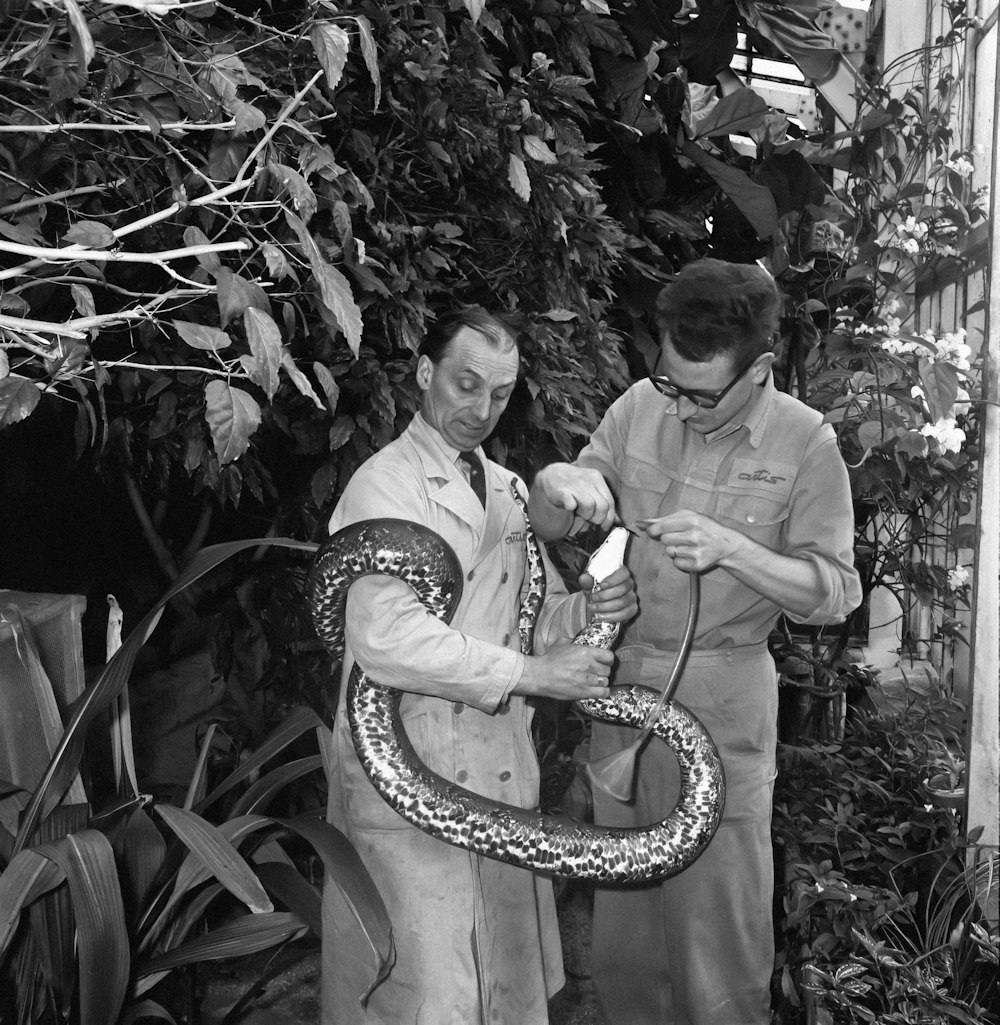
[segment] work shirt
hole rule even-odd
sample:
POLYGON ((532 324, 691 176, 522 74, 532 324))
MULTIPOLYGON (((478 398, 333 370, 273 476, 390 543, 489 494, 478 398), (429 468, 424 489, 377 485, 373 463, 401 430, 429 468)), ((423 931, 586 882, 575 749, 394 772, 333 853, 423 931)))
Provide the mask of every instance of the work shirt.
MULTIPOLYGON (((776 762, 778 695, 776 673, 765 642, 779 612, 797 618, 718 567, 701 574, 700 610, 691 653, 674 696, 703 723, 717 746, 725 773, 727 796, 720 827, 700 859, 682 873, 643 889, 597 888, 593 926, 592 975, 608 1025, 661 1022, 665 1025, 766 1025, 769 1017, 769 985, 773 966, 771 808, 776 762)), ((860 584, 853 566, 853 519, 848 476, 832 430, 817 412, 775 389, 770 377, 741 417, 706 436, 687 428, 677 416, 677 406, 646 381, 634 385, 611 408, 576 463, 602 472, 617 499, 617 511, 625 523, 689 510, 714 518, 778 553, 812 562, 819 576, 816 604, 799 622, 830 623, 842 620, 860 601, 860 584)), ((673 666, 687 616, 690 575, 678 569, 661 542, 633 536, 626 551, 641 611, 624 629, 613 682, 661 689, 673 666)), ((649 744, 637 756, 635 800, 622 804, 595 788, 595 821, 602 825, 633 829, 666 815, 681 788, 676 759, 665 745, 649 744)), ((610 756, 633 742, 635 730, 594 722, 590 747, 595 760, 610 756)))
MULTIPOLYGON (((799 617, 767 600, 719 566, 701 575, 701 600, 694 649, 741 647, 764 642, 779 613, 806 624, 838 623, 861 602, 860 582, 853 566, 853 516, 848 475, 832 429, 818 413, 792 397, 777 391, 770 376, 758 397, 742 417, 706 437, 686 428, 676 415, 676 402, 660 394, 647 379, 634 385, 612 405, 575 464, 601 471, 617 499, 617 510, 623 522, 662 517, 685 509, 707 515, 782 554, 812 562, 820 576, 822 597, 807 617, 799 617)), ((676 650, 687 615, 688 574, 678 569, 660 542, 634 536, 628 546, 627 563, 633 574, 642 614, 625 626, 619 648, 637 645, 676 650)))
MULTIPOLYGON (((417 522, 434 530, 454 549, 464 573, 462 596, 450 626, 427 613, 408 584, 386 576, 365 577, 351 585, 346 608, 346 650, 331 760, 330 819, 354 841, 385 900, 396 939, 397 961, 387 980, 375 990, 366 1016, 343 993, 351 978, 324 988, 324 1023, 425 1021, 440 1025, 486 1022, 524 1025, 545 1020, 547 998, 562 985, 561 949, 550 882, 522 869, 486 860, 418 833, 378 796, 360 765, 352 743, 344 705, 348 675, 356 660, 376 682, 403 690, 400 709, 406 732, 420 758, 440 775, 484 796, 529 809, 538 806, 539 771, 530 733, 532 709, 521 696, 510 694, 524 667, 517 625, 521 598, 526 589, 525 520, 509 491, 515 475, 484 457, 487 500, 484 510, 456 462, 459 454, 418 414, 401 437, 369 459, 352 477, 330 522, 330 532, 365 518, 394 517, 417 522)), ((585 596, 569 594, 547 556, 548 591, 536 629, 535 650, 542 653, 555 640, 572 638, 585 624, 585 596)), ((351 974, 327 959, 331 973, 351 974)))

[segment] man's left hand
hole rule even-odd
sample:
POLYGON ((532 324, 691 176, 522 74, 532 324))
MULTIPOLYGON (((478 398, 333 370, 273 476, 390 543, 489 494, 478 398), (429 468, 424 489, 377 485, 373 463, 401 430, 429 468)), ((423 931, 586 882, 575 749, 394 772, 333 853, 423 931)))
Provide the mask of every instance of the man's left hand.
POLYGON ((587 597, 587 615, 588 621, 596 619, 607 622, 627 622, 635 616, 638 610, 638 605, 632 576, 628 569, 623 566, 613 572, 601 582, 599 588, 595 590, 595 581, 588 573, 580 574, 579 583, 587 597))
POLYGON ((688 572, 700 573, 720 565, 750 543, 748 538, 737 530, 725 526, 708 516, 688 510, 682 510, 661 518, 639 521, 631 526, 664 545, 667 554, 679 569, 688 572))

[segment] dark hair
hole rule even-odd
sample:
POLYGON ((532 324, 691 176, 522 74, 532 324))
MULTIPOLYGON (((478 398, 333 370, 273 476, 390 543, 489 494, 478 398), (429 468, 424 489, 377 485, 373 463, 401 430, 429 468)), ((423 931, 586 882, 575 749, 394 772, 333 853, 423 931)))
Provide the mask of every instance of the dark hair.
POLYGON ((680 356, 691 361, 706 362, 721 354, 731 354, 735 365, 746 364, 771 348, 782 305, 782 297, 771 275, 756 264, 734 264, 706 257, 687 265, 678 274, 674 282, 664 287, 657 298, 656 317, 661 339, 666 335, 680 356))
POLYGON ((445 356, 449 343, 463 327, 468 327, 482 334, 495 348, 505 350, 510 348, 519 349, 515 329, 501 318, 488 312, 485 308, 477 305, 469 305, 442 315, 428 329, 418 349, 418 356, 427 356, 435 365, 445 356))

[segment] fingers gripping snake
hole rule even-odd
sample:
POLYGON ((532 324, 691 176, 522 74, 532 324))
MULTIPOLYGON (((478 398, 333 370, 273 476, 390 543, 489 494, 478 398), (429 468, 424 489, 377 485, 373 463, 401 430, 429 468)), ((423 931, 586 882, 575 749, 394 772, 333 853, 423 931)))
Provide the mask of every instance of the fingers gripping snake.
MULTIPOLYGON (((715 744, 699 721, 677 701, 668 702, 652 732, 673 749, 681 769, 681 793, 676 807, 662 820, 642 828, 626 829, 581 824, 515 807, 478 795, 434 773, 418 757, 404 731, 399 712, 400 690, 378 685, 355 664, 348 683, 347 709, 354 744, 361 763, 381 797, 403 818, 434 837, 474 853, 544 873, 615 883, 667 878, 683 870, 701 854, 717 829, 724 803, 725 783, 715 744)), ((418 524, 398 519, 372 519, 346 527, 329 538, 318 551, 309 579, 308 590, 316 630, 336 662, 344 655, 344 608, 349 585, 363 575, 393 575, 410 585, 429 612, 448 623, 461 597, 463 575, 455 553, 438 534, 418 524)), ((658 694, 645 686, 615 687, 610 698, 577 702, 579 708, 596 719, 642 728, 658 694)), ((529 654, 536 620, 545 595, 545 569, 515 481, 511 488, 527 524, 529 586, 520 611, 519 626, 522 650, 529 654)), ((618 633, 615 625, 595 622, 576 635, 575 643, 609 647, 618 633)))

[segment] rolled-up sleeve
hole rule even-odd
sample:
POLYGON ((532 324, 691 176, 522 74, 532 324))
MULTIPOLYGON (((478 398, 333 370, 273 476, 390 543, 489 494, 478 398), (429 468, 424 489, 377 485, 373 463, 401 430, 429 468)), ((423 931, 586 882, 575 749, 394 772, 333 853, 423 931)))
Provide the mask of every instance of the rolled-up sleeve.
POLYGON ((860 578, 854 566, 854 519, 849 476, 832 430, 824 424, 815 445, 809 451, 800 468, 791 497, 783 554, 812 562, 820 576, 821 583, 817 590, 822 599, 808 616, 797 616, 788 610, 781 610, 793 621, 805 624, 830 624, 840 622, 862 602, 860 578))

